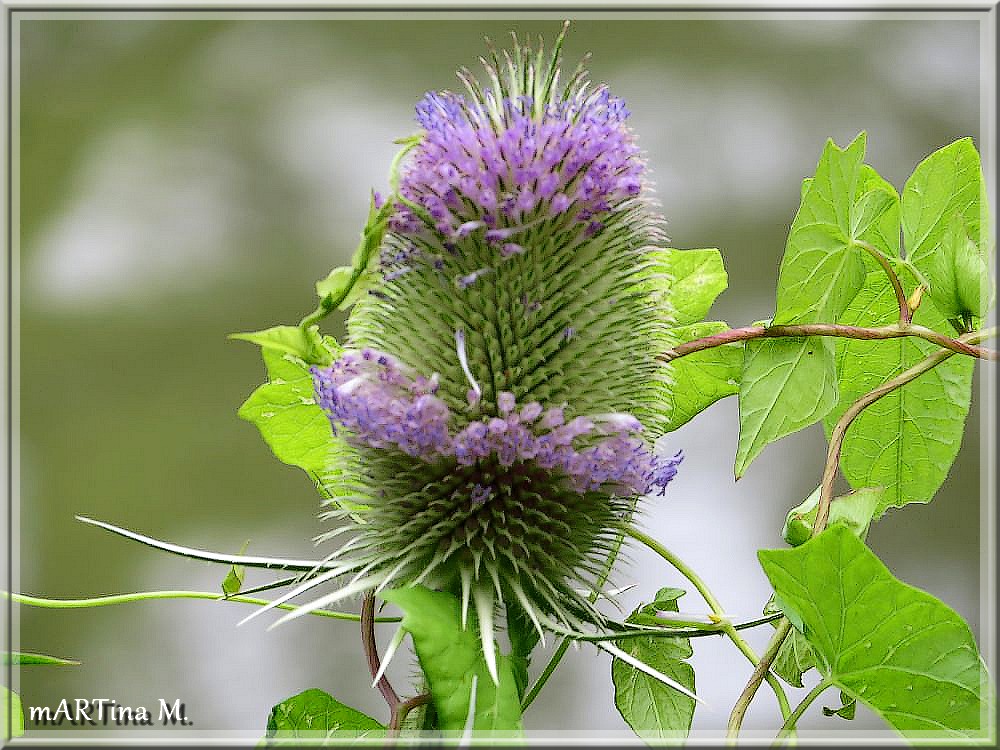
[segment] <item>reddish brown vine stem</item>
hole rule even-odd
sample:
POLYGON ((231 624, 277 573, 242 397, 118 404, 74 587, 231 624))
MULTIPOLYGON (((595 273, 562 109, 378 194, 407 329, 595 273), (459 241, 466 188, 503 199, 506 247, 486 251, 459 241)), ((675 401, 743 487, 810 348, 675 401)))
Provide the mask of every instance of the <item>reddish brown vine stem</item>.
MULTIPOLYGON (((361 611, 361 632, 363 645, 372 678, 374 679, 381 667, 374 631, 374 619, 375 601, 374 594, 370 592, 364 596, 361 611)), ((377 687, 386 701, 391 711, 395 711, 400 702, 399 698, 384 673, 377 682, 377 687)))
POLYGON ((391 737, 397 736, 401 729, 403 722, 409 713, 416 707, 429 703, 432 695, 425 693, 401 702, 392 709, 390 721, 388 727, 388 736, 391 737))
POLYGON ((761 338, 827 336, 866 340, 881 340, 906 337, 917 337, 931 342, 951 351, 986 360, 1000 361, 1000 351, 974 345, 967 342, 967 336, 953 338, 924 327, 910 324, 895 324, 882 327, 872 328, 833 324, 818 324, 751 326, 732 329, 681 344, 665 352, 661 357, 662 361, 670 362, 693 353, 724 345, 761 338))

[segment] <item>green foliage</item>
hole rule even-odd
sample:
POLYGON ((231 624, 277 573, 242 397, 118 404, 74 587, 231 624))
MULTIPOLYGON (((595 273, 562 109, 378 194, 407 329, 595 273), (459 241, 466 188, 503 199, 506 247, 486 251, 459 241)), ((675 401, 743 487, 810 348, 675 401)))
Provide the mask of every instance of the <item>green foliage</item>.
POLYGON ((308 364, 328 365, 333 358, 329 339, 325 340, 320 334, 317 326, 306 327, 281 325, 257 332, 229 334, 229 338, 257 344, 265 351, 271 350, 291 355, 308 364))
MULTIPOLYGON (((869 526, 882 500, 883 492, 882 488, 863 488, 832 499, 828 524, 844 523, 863 540, 866 536, 869 526)), ((803 503, 788 512, 781 535, 790 546, 798 546, 809 539, 815 519, 821 488, 817 488, 803 503)))
MULTIPOLYGON (((970 402, 974 359, 956 355, 903 387, 889 393, 864 410, 851 424, 843 443, 840 467, 846 479, 855 488, 881 486, 886 490, 876 510, 876 518, 888 508, 912 502, 929 502, 945 479, 959 449, 970 402)), ((838 340, 837 348, 840 400, 824 421, 828 436, 841 415, 855 400, 919 362, 939 347, 921 339, 910 337, 886 341, 838 340)), ((876 326, 893 319, 898 309, 894 292, 882 271, 870 271, 865 286, 841 318, 843 325, 876 326)), ((948 325, 930 300, 924 299, 914 316, 914 323, 940 331, 948 325)))
POLYGON ((827 142, 813 178, 804 186, 800 207, 791 227, 779 276, 775 323, 807 323, 835 321, 865 282, 865 268, 858 242, 867 242, 888 255, 898 254, 898 238, 894 252, 890 232, 885 228, 898 221, 899 201, 893 188, 863 163, 867 135, 862 133, 845 149, 840 149, 831 139, 827 142))
POLYGON ((3 665, 18 665, 22 666, 29 665, 75 666, 80 664, 79 661, 64 659, 43 654, 19 652, 4 652, 3 657, 3 665))
POLYGON ((419 586, 384 591, 380 594, 386 601, 397 604, 404 612, 402 626, 411 636, 418 659, 428 682, 441 729, 447 731, 464 731, 468 717, 474 677, 476 694, 473 729, 477 731, 492 731, 508 734, 521 732, 520 700, 510 658, 502 655, 497 656, 498 683, 494 684, 484 659, 479 636, 472 627, 462 628, 460 602, 453 595, 419 586))
POLYGON ((993 295, 988 277, 990 248, 988 207, 979 156, 970 138, 964 138, 936 151, 920 163, 906 183, 903 194, 902 228, 909 258, 930 282, 929 296, 945 318, 956 321, 955 326, 963 331, 966 326, 961 321, 984 316, 991 304, 993 295))
MULTIPOLYGON (((676 429, 720 399, 738 393, 743 367, 743 344, 735 343, 727 345, 715 347, 691 354, 672 362, 668 366, 675 384, 669 396, 671 407, 669 425, 670 430, 676 429)), ((727 330, 729 326, 722 322, 704 322, 675 328, 670 333, 670 347, 727 330)))
POLYGON ((822 419, 837 402, 837 375, 834 364, 834 346, 831 341, 818 337, 790 338, 748 340, 739 390, 740 430, 734 473, 737 479, 768 444, 822 419))
MULTIPOLYGON (((695 700, 619 659, 612 661, 612 678, 615 690, 615 705, 622 716, 637 735, 648 740, 684 739, 689 732, 695 708, 695 700)), ((692 649, 689 640, 681 638, 643 638, 619 640, 616 645, 630 655, 695 692, 695 676, 693 668, 685 660, 691 657, 692 649)), ((665 588, 656 593, 653 602, 641 606, 633 612, 628 621, 640 623, 658 611, 678 611, 677 600, 686 592, 675 588, 665 588)))
MULTIPOLYGON (((832 499, 828 525, 843 524, 861 539, 865 538, 874 515, 883 495, 882 488, 863 488, 832 499)), ((789 684, 798 687, 803 687, 802 675, 816 665, 815 657, 805 637, 798 631, 793 629, 781 644, 771 670, 789 684)), ((798 546, 806 542, 811 536, 821 490, 818 486, 802 503, 788 512, 781 535, 790 546, 798 546)), ((772 614, 781 611, 772 598, 764 610, 764 614, 772 614)))
POLYGON ((918 266, 939 247, 953 217, 959 216, 976 244, 983 242, 989 219, 985 212, 985 186, 983 181, 979 157, 971 138, 963 138, 931 154, 918 165, 905 184, 902 197, 902 229, 908 258, 918 266))
MULTIPOLYGON (((245 572, 245 566, 239 565, 232 565, 221 585, 223 592, 226 596, 232 596, 238 594, 244 582, 245 572)), ((248 547, 250 540, 246 540, 242 546, 239 555, 243 555, 248 547)))
POLYGON ((728 278, 719 249, 712 248, 684 250, 670 249, 657 250, 653 255, 653 261, 658 271, 664 274, 662 289, 670 294, 670 305, 672 309, 672 321, 677 327, 701 322, 707 315, 714 301, 728 287, 728 278))
MULTIPOLYGON (((265 347, 262 351, 268 374, 268 382, 256 389, 238 411, 239 416, 257 426, 262 436, 279 460, 311 472, 321 472, 325 469, 335 437, 325 414, 315 402, 312 378, 305 363, 294 356, 275 348, 265 347)), ((326 340, 324 348, 328 351, 334 351, 331 338, 326 340)))
POLYGON ((539 634, 527 614, 517 601, 509 600, 505 602, 507 632, 511 647, 510 662, 519 698, 523 698, 528 686, 530 658, 531 653, 539 641, 539 634))
POLYGON ((21 701, 18 694, 0 685, 0 731, 3 737, 8 737, 7 732, 10 731, 10 739, 24 735, 24 715, 21 701), (8 718, 8 707, 11 713, 8 718))
MULTIPOLYGON (((653 292, 653 298, 666 313, 672 326, 665 336, 664 349, 729 329, 725 323, 703 321, 716 298, 728 286, 728 276, 718 249, 681 250, 663 249, 653 253, 653 270, 657 274, 643 285, 653 292)), ((719 399, 736 393, 742 366, 742 345, 736 344, 705 350, 665 364, 672 385, 660 393, 668 418, 665 428, 669 431, 677 429, 719 399)))
POLYGON ((983 737, 983 705, 989 702, 989 686, 971 631, 959 615, 939 600, 894 578, 882 563, 848 527, 838 524, 797 548, 759 551, 758 556, 786 614, 794 614, 817 658, 820 672, 850 697, 866 703, 904 736, 927 738, 926 732, 957 737, 983 737))
POLYGON ((344 705, 320 689, 312 688, 304 691, 274 706, 268 720, 264 745, 271 746, 277 745, 330 744, 329 740, 372 738, 384 736, 384 727, 374 719, 354 709, 344 705))
POLYGON ((846 720, 853 720, 856 712, 856 700, 841 690, 840 697, 842 706, 835 708, 823 707, 822 711, 824 716, 838 716, 846 720))
POLYGON ((392 200, 384 202, 381 208, 376 208, 374 192, 370 200, 369 212, 360 242, 352 257, 351 266, 336 267, 323 279, 316 283, 316 293, 321 298, 323 310, 345 309, 355 303, 375 282, 380 277, 377 271, 378 251, 382 243, 393 204, 392 200))
MULTIPOLYGON (((802 676, 816 665, 815 657, 806 639, 799 631, 792 629, 781 645, 772 666, 772 671, 788 684, 797 687, 803 687, 802 676)), ((771 604, 764 611, 768 614, 779 611, 776 605, 771 604)))

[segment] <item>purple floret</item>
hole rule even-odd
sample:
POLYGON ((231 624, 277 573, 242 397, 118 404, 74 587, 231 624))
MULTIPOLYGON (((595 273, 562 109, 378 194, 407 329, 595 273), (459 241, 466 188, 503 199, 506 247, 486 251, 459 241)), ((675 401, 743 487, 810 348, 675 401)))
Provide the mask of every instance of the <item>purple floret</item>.
POLYGON ((497 416, 471 422, 454 433, 451 427, 455 419, 448 405, 436 395, 437 377, 414 376, 392 356, 369 349, 347 353, 326 369, 312 368, 318 404, 326 412, 335 430, 346 429, 352 442, 374 448, 395 448, 427 462, 448 458, 465 467, 490 458, 506 468, 523 461, 564 474, 574 488, 582 492, 606 488, 623 495, 646 494, 659 487, 661 496, 675 475, 683 454, 666 459, 658 458, 640 437, 642 425, 629 414, 608 414, 591 417, 577 416, 566 422, 562 406, 545 410, 536 402, 529 402, 518 411, 514 393, 502 392, 497 397, 497 416), (583 437, 584 447, 576 445, 583 437))
MULTIPOLYGON (((404 167, 400 183, 400 195, 423 210, 422 217, 400 201, 391 219, 390 229, 405 235, 431 229, 446 238, 464 237, 486 226, 485 242, 501 243, 540 220, 558 218, 577 223, 587 237, 601 230, 600 217, 641 192, 644 165, 626 120, 628 113, 621 100, 601 86, 587 95, 548 105, 539 113, 528 96, 496 103, 490 91, 485 96, 492 106, 449 92, 430 92, 416 105, 417 120, 426 133, 404 167)), ((506 242, 500 250, 504 258, 522 252, 521 244, 506 242)))

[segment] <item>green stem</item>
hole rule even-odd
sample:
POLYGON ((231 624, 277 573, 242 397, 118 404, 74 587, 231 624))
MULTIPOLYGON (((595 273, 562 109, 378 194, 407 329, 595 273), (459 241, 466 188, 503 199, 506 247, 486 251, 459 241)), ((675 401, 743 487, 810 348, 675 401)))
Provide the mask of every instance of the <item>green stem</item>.
MULTIPOLYGON (((80 599, 50 599, 0 591, 0 595, 23 605, 55 609, 71 609, 96 607, 148 600, 171 599, 197 599, 235 602, 263 606, 270 604, 267 600, 244 596, 227 596, 213 592, 174 590, 163 590, 114 595, 80 599)), ((360 621, 360 615, 356 614, 319 609, 312 611, 308 614, 342 620, 360 621)), ((401 622, 401 617, 377 617, 374 622, 401 622)), ((278 604, 277 608, 288 610, 295 610, 297 605, 287 604, 278 604)))
POLYGON ((797 721, 799 720, 807 708, 827 689, 834 683, 825 678, 811 690, 809 692, 788 716, 775 739, 775 744, 779 744, 779 740, 790 734, 795 729, 797 721))
POLYGON ((899 311, 899 326, 905 326, 910 323, 913 312, 910 308, 905 292, 898 276, 892 267, 888 256, 867 242, 855 240, 854 245, 868 252, 879 264, 885 272, 892 286, 897 299, 899 311))
POLYGON ((560 662, 571 643, 570 638, 563 638, 539 677, 522 700, 521 707, 522 713, 532 703, 546 683, 560 662))
POLYGON ((769 671, 776 657, 781 646, 791 629, 791 624, 786 618, 782 618, 779 623, 764 653, 761 657, 743 691, 740 695, 730 715, 729 719, 727 736, 730 744, 734 744, 738 735, 744 716, 761 682, 770 675, 769 671))
POLYGON ((597 642, 609 640, 622 640, 643 637, 653 637, 692 638, 726 634, 728 626, 737 631, 756 627, 773 622, 781 618, 781 615, 776 614, 741 623, 731 624, 709 624, 691 621, 656 619, 657 623, 666 627, 652 627, 639 630, 626 630, 608 633, 566 636, 571 640, 586 642, 597 642))
MULTIPOLYGON (((642 543, 656 553, 676 569, 693 584, 716 616, 720 618, 720 628, 755 668, 759 666, 760 661, 755 652, 739 634, 734 626, 725 619, 725 611, 705 582, 682 560, 656 540, 639 530, 631 527, 628 532, 633 538, 642 543)), ((790 707, 787 697, 779 681, 769 671, 765 673, 765 678, 775 695, 783 719, 789 715, 790 707)))

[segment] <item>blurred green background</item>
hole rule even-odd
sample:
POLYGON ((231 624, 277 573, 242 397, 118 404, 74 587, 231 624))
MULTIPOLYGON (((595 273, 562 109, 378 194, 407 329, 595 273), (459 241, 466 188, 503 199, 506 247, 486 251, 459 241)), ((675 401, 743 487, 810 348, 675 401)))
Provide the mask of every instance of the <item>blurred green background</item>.
MULTIPOLYGON (((237 406, 264 377, 258 351, 225 335, 295 321, 314 307, 313 282, 349 257, 363 222, 370 188, 383 188, 395 138, 414 132, 413 105, 426 90, 459 86, 453 71, 484 53, 483 35, 502 42, 510 30, 555 37, 559 21, 444 17, 285 20, 56 17, 36 15, 15 28, 20 46, 20 591, 55 598, 166 588, 217 589, 226 569, 149 550, 73 520, 78 512, 182 544, 236 553, 247 538, 253 554, 313 556, 318 498, 305 475, 274 460, 253 426, 236 418, 237 406)), ((730 273, 730 288, 716 305, 716 316, 738 326, 771 315, 778 264, 803 177, 811 174, 827 136, 843 145, 862 129, 869 131, 869 162, 899 188, 918 160, 958 137, 980 135, 980 35, 976 21, 820 14, 791 21, 762 14, 749 18, 690 20, 629 16, 575 22, 565 46, 568 65, 592 50, 591 75, 625 98, 654 176, 675 247, 721 247, 730 273)), ((369 686, 355 624, 307 618, 265 633, 266 616, 237 629, 244 605, 196 601, 140 603, 96 610, 56 611, 19 608, 21 648, 83 660, 79 668, 22 670, 19 687, 26 705, 55 705, 63 697, 110 697, 125 705, 155 705, 158 697, 185 700, 196 730, 262 732, 271 705, 308 687, 319 687, 384 721, 385 706, 369 686)), ((737 432, 736 403, 730 398, 663 441, 689 456, 666 498, 647 504, 646 526, 703 573, 732 615, 754 617, 768 595, 753 550, 779 544, 783 514, 816 487, 826 448, 817 427, 769 448, 737 485, 731 471, 737 432)), ((944 598, 979 628, 979 399, 976 395, 964 444, 951 476, 933 504, 890 514, 871 533, 871 544, 899 576, 944 598)), ((525 719, 533 729, 624 732, 626 727, 613 708, 608 657, 586 647, 570 655, 525 719)), ((699 694, 708 701, 695 715, 696 730, 719 731, 750 670, 736 651, 718 638, 696 643, 699 694)), ((616 580, 639 583, 622 606, 680 580, 642 550, 632 549, 616 580)), ((752 730, 776 726, 773 697, 763 690, 745 725, 752 730)), ((804 725, 841 732, 852 725, 820 716, 817 702, 804 725)), ((389 671, 404 694, 414 665, 403 657, 389 671)), ((853 728, 880 727, 878 720, 862 711, 853 728)), ((701 611, 693 594, 681 609, 701 611)), ((341 318, 326 327, 339 337, 341 318)), ((267 580, 251 571, 248 586, 267 580)))

